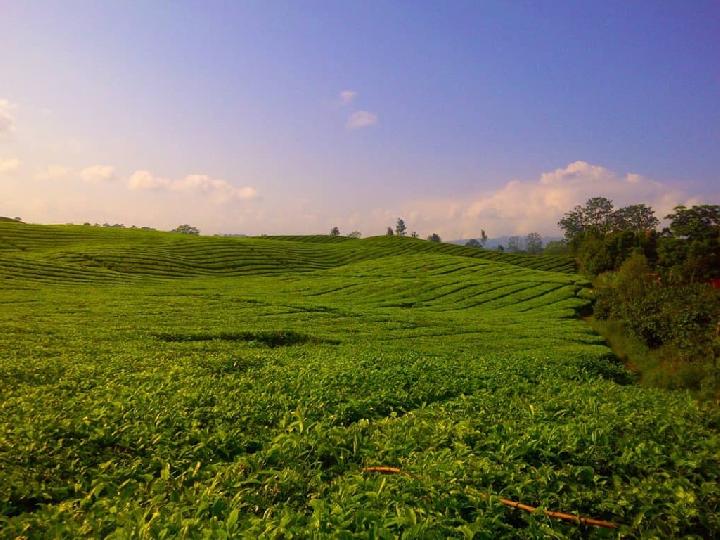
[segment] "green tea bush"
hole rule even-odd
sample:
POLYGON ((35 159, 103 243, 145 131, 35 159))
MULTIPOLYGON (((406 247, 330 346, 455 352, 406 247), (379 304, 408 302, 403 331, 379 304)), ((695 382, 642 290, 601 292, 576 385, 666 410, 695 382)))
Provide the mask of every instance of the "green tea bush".
POLYGON ((23 230, 2 233, 13 242, 0 259, 0 466, 0 538, 456 538, 714 537, 720 535, 720 413, 683 392, 639 387, 609 351, 605 341, 575 316, 589 301, 580 294, 587 283, 576 275, 523 266, 525 259, 469 257, 445 245, 404 238, 356 240, 296 239, 217 239, 110 228, 46 228, 6 224, 23 230), (507 508, 498 497, 618 523, 616 531, 589 528, 507 508), (363 471, 377 465, 399 467, 403 474, 385 476, 363 471))

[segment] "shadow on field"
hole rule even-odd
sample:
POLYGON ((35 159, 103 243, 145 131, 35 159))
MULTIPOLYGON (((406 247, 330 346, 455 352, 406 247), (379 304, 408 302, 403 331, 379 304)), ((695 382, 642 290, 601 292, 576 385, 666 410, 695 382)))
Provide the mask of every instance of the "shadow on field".
POLYGON ((169 342, 191 342, 214 341, 233 341, 252 342, 261 344, 271 348, 307 344, 339 344, 339 341, 305 334, 293 331, 257 331, 206 333, 165 333, 153 334, 154 337, 162 341, 169 342))

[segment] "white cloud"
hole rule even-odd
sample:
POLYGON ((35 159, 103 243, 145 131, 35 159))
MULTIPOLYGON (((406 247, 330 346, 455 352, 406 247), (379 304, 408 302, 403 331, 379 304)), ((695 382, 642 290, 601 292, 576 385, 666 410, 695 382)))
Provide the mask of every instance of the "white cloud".
POLYGON ((207 175, 199 174, 189 175, 181 179, 175 180, 154 176, 151 172, 141 170, 132 174, 128 181, 129 188, 133 190, 163 190, 209 196, 215 202, 223 203, 233 200, 245 200, 254 198, 257 194, 256 189, 250 186, 238 187, 222 179, 214 179, 207 175))
POLYGON ((35 177, 38 180, 59 180, 68 178, 71 172, 70 168, 59 165, 51 165, 36 174, 35 177))
POLYGON ((85 181, 91 183, 100 183, 114 180, 116 177, 116 173, 114 167, 105 165, 97 165, 93 166, 87 167, 80 171, 80 178, 85 181))
POLYGON ((357 96, 357 92, 352 90, 344 90, 340 92, 339 97, 340 103, 343 105, 347 105, 353 102, 357 96))
POLYGON ((10 102, 6 100, 0 99, 0 135, 6 133, 10 133, 14 131, 15 127, 15 122, 14 117, 12 113, 14 106, 10 102))
POLYGON ((172 188, 179 191, 199 192, 211 195, 221 202, 233 199, 249 199, 253 198, 258 194, 254 187, 236 187, 224 180, 220 179, 213 179, 206 175, 196 175, 188 175, 184 178, 173 183, 172 188))
POLYGON ((142 170, 138 170, 129 177, 128 182, 128 187, 132 190, 151 190, 167 188, 172 184, 171 180, 165 178, 157 177, 148 171, 142 170))
POLYGON ((662 218, 677 204, 697 204, 699 200, 672 186, 633 173, 619 174, 601 166, 581 161, 576 161, 556 170, 543 173, 538 179, 531 181, 512 180, 493 192, 462 198, 428 199, 412 201, 402 206, 399 212, 389 213, 406 216, 409 228, 425 231, 437 231, 446 239, 474 237, 479 234, 480 229, 485 229, 489 235, 524 234, 535 231, 548 235, 559 234, 557 223, 564 213, 593 196, 603 196, 612 200, 616 207, 637 203, 646 203, 654 208, 658 217, 662 218))
POLYGON ((350 129, 358 129, 368 127, 374 125, 378 123, 378 116, 374 113, 366 111, 357 111, 352 113, 348 119, 346 126, 350 129))
POLYGON ((16 172, 20 167, 21 163, 19 159, 15 158, 8 158, 6 159, 0 158, 0 175, 9 174, 16 172))

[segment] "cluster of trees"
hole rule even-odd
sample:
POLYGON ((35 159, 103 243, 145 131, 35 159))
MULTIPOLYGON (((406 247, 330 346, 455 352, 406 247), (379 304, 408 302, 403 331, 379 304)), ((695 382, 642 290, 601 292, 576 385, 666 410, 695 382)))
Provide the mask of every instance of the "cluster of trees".
POLYGON ((524 250, 521 244, 522 240, 519 236, 510 236, 508 239, 507 251, 515 253, 524 251, 530 254, 539 254, 543 252, 543 243, 542 236, 536 232, 532 232, 525 237, 524 242, 524 250))
POLYGON ((472 239, 468 240, 465 244, 466 247, 484 248, 487 241, 487 235, 484 229, 481 229, 481 235, 479 239, 472 239))
MULTIPOLYGON (((407 236, 407 227, 405 221, 401 218, 397 218, 395 228, 388 226, 386 232, 386 236, 398 236, 402 237, 407 236)), ((440 238, 437 234, 433 233, 433 235, 428 236, 428 240, 440 242, 440 238)), ((419 234, 415 231, 411 231, 410 236, 413 238, 419 238, 419 234)))
MULTIPOLYGON (((498 251, 507 251, 515 253, 542 254, 545 250, 542 237, 538 232, 533 232, 522 238, 519 236, 512 236, 508 238, 507 248, 501 245, 497 246, 498 251)), ((396 236, 403 237, 408 236, 408 231, 407 225, 404 219, 398 217, 394 227, 390 226, 386 227, 386 236, 396 236)), ((488 241, 488 237, 484 229, 480 231, 480 236, 466 241, 464 246, 484 249, 488 241)), ((547 247, 551 248, 553 254, 566 254, 568 250, 566 244, 556 245, 558 242, 550 242, 547 247)), ((442 242, 440 235, 436 233, 432 233, 425 238, 429 241, 436 242, 442 242)), ((340 230, 337 226, 333 226, 330 231, 330 236, 340 236, 340 230)), ((356 230, 346 236, 353 238, 360 238, 361 234, 356 230)), ((417 231, 412 231, 409 235, 413 238, 419 238, 417 231)))
POLYGON ((594 314, 597 319, 616 323, 650 350, 664 365, 673 385, 698 389, 715 398, 719 395, 720 389, 717 359, 720 354, 720 290, 714 287, 720 286, 720 205, 677 206, 666 216, 667 226, 658 231, 660 222, 651 207, 641 204, 615 209, 611 200, 596 197, 566 213, 558 224, 565 233, 565 241, 583 271, 594 276, 595 298, 594 314))
MULTIPOLYGON (((340 236, 340 232, 339 227, 336 226, 332 227, 330 232, 330 236, 336 237, 340 236)), ((362 237, 362 234, 358 231, 353 231, 346 236, 349 238, 358 239, 362 237)))
MULTIPOLYGON (((126 229, 124 228, 132 229, 136 229, 146 231, 156 231, 157 229, 151 227, 145 226, 139 226, 133 225, 127 226, 121 223, 117 223, 113 224, 106 222, 102 224, 96 223, 85 222, 81 225, 89 227, 115 228, 119 228, 126 229)), ((75 225, 74 223, 70 222, 65 225, 75 225)), ((19 217, 15 219, 19 221, 19 217)))
POLYGON ((193 235, 199 235, 200 232, 198 228, 187 224, 182 224, 169 232, 177 233, 193 235))
POLYGON ((678 206, 665 218, 670 224, 658 232, 659 221, 651 207, 640 203, 615 210, 613 202, 603 197, 595 197, 565 214, 558 224, 564 232, 566 242, 571 252, 575 255, 582 270, 593 275, 616 270, 634 253, 641 253, 647 258, 650 265, 667 282, 678 283, 687 282, 694 283, 720 277, 720 205, 678 206))
MULTIPOLYGON (((502 245, 498 245, 496 249, 502 252, 506 251, 514 253, 526 253, 535 255, 543 253, 544 249, 542 236, 536 232, 532 232, 523 239, 519 236, 509 236, 507 242, 507 248, 502 245)), ((477 239, 470 239, 464 245, 470 247, 484 248, 487 242, 487 236, 484 230, 481 230, 481 237, 477 239)))
MULTIPOLYGON (((408 235, 406 223, 402 218, 398 218, 395 227, 388 226, 386 232, 386 236, 398 236, 403 237, 408 235)), ((434 233, 427 237, 427 240, 437 242, 441 242, 440 236, 434 233)), ((340 236, 340 231, 337 226, 333 226, 330 231, 330 236, 340 236)), ((346 236, 349 238, 361 238, 362 234, 358 231, 353 231, 346 236)), ((419 238, 417 231, 412 231, 409 235, 413 238, 419 238)))

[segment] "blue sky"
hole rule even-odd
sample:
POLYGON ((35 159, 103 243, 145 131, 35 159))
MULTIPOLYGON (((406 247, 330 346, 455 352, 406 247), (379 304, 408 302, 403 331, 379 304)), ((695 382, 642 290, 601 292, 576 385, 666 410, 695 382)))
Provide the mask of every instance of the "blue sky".
POLYGON ((720 201, 720 2, 633 2, 478 2, 36 2, 3 0, 0 21, 0 214, 18 215, 37 222, 108 221, 167 227, 190 221, 206 232, 287 233, 325 232, 333 225, 377 235, 400 214, 423 235, 438 231, 446 237, 475 236, 482 227, 492 235, 554 231, 558 213, 592 195, 608 195, 619 203, 648 202, 664 212, 678 202, 720 201))

